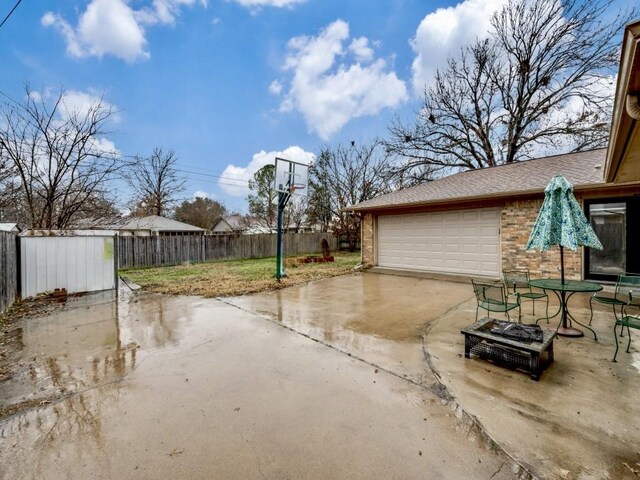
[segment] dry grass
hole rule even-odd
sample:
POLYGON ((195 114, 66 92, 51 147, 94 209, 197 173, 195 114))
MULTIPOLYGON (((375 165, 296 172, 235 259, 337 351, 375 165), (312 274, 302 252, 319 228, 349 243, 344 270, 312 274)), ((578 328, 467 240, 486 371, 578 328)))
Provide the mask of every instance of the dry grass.
POLYGON ((235 296, 279 289, 323 278, 347 274, 360 262, 360 253, 336 253, 334 263, 312 263, 304 264, 298 263, 297 258, 286 258, 285 268, 287 276, 278 283, 275 278, 275 258, 252 259, 144 269, 132 269, 120 272, 125 278, 139 285, 148 291, 171 294, 196 295, 207 297, 235 296))

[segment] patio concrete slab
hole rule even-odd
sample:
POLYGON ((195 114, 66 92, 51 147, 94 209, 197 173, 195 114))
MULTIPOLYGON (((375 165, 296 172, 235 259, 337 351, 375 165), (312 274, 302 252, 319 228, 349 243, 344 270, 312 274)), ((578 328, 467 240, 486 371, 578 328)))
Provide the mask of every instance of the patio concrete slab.
MULTIPOLYGON (((464 339, 459 330, 474 322, 476 303, 472 300, 457 307, 430 324, 424 339, 429 363, 458 404, 482 424, 486 432, 508 451, 543 478, 574 479, 610 479, 637 478, 640 470, 640 354, 632 342, 631 354, 624 353, 626 337, 618 355, 618 363, 611 362, 615 348, 612 327, 612 313, 610 309, 597 308, 592 326, 598 334, 598 343, 587 330, 582 338, 557 337, 554 342, 555 360, 536 383, 525 373, 505 369, 482 360, 464 358, 464 339)), ((588 323, 587 295, 572 300, 571 312, 581 322, 588 323)), ((523 323, 532 323, 535 319, 528 313, 523 319, 523 323)), ((550 327, 556 327, 559 319, 553 319, 550 327)), ((524 312, 531 312, 528 303, 524 312)))
MULTIPOLYGON (((245 311, 216 300, 150 295, 124 297, 114 309, 107 303, 70 305, 51 317, 29 319, 16 335, 20 340, 17 355, 18 369, 15 375, 2 379, 3 402, 32 402, 30 407, 0 419, 0 477, 8 479, 233 479, 264 478, 433 479, 456 478, 504 479, 516 477, 509 458, 490 447, 475 430, 459 420, 440 399, 414 384, 245 311)), ((412 346, 422 327, 407 325, 407 331, 394 341, 410 338, 412 346)), ((375 337, 364 319, 358 328, 375 337)), ((387 334, 399 335, 393 328, 387 334)))

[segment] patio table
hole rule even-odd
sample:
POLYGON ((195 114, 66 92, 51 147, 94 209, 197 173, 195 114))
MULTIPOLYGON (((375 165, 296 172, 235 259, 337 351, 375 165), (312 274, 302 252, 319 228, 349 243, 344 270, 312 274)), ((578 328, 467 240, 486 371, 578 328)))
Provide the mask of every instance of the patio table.
MULTIPOLYGON (((558 335, 570 337, 580 337, 584 335, 582 331, 574 327, 568 322, 575 322, 583 327, 588 329, 593 333, 595 342, 598 339, 595 331, 587 325, 583 324, 575 319, 570 313, 568 307, 568 299, 576 293, 594 293, 602 290, 602 286, 592 282, 569 280, 563 282, 559 279, 545 278, 541 279, 530 279, 529 284, 533 287, 554 292, 559 301, 559 308, 557 312, 549 318, 553 318, 561 314, 561 319, 556 332, 558 335)), ((536 323, 541 319, 536 319, 536 323)))

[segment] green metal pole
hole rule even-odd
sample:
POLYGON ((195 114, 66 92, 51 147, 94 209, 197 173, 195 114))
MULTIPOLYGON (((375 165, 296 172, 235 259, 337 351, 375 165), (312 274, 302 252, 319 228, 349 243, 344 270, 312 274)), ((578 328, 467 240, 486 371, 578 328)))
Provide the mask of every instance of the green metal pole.
POLYGON ((283 202, 284 193, 280 192, 278 194, 278 202, 277 225, 277 258, 276 277, 279 282, 284 275, 283 265, 282 258, 282 223, 283 211, 284 207, 283 202))

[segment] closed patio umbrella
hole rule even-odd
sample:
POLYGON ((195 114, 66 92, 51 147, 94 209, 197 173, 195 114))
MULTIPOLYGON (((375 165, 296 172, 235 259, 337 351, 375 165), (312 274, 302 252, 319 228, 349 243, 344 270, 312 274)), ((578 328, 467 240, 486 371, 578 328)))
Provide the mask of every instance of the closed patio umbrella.
POLYGON ((536 248, 542 251, 546 251, 552 246, 556 245, 560 247, 561 270, 561 283, 565 283, 563 248, 569 248, 575 251, 580 246, 585 246, 602 250, 602 245, 584 214, 573 194, 573 186, 564 176, 554 176, 545 189, 545 198, 526 246, 527 250, 536 248))

